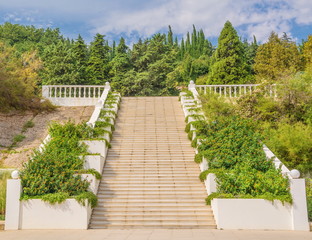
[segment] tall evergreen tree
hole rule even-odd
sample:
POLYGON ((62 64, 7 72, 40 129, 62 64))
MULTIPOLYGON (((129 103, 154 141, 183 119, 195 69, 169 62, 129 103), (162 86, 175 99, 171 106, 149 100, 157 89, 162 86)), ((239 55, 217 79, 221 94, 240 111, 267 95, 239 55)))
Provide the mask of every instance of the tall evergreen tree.
POLYGON ((173 46, 173 33, 170 25, 169 24, 168 37, 167 36, 168 40, 167 39, 169 46, 173 46))
POLYGON ((78 84, 79 75, 77 70, 75 67, 75 58, 72 50, 67 43, 63 41, 59 41, 56 45, 51 45, 45 48, 42 55, 43 65, 43 70, 41 71, 42 83, 48 85, 64 84, 67 85, 74 84, 78 84))
POLYGON ((228 20, 224 26, 218 39, 218 46, 213 56, 208 81, 209 84, 233 84, 246 83, 248 78, 248 72, 246 68, 246 63, 244 58, 244 54, 243 45, 236 31, 232 25, 228 20))
POLYGON ((86 70, 88 58, 88 51, 87 46, 84 41, 82 37, 79 34, 78 37, 76 41, 74 42, 73 47, 73 52, 75 60, 75 67, 78 74, 77 84, 85 84, 87 83, 87 79, 86 70))
POLYGON ((90 84, 104 84, 106 80, 107 81, 108 81, 109 65, 108 67, 109 58, 108 54, 109 52, 109 48, 106 43, 104 39, 105 36, 98 33, 95 37, 93 42, 91 42, 90 52, 90 56, 88 62, 87 70, 88 80, 90 84))
POLYGON ((298 49, 295 43, 293 42, 286 36, 280 39, 276 33, 272 32, 269 38, 268 42, 260 46, 259 47, 256 55, 255 60, 254 68, 256 72, 258 81, 264 80, 271 81, 275 81, 294 74, 299 71, 302 67, 301 61, 301 57, 298 49))

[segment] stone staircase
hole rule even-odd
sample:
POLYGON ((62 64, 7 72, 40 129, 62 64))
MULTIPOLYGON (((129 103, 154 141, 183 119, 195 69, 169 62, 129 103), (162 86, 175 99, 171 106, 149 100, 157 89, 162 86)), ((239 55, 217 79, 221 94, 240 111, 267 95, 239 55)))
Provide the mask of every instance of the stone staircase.
POLYGON ((177 97, 130 97, 123 98, 116 125, 116 130, 113 135, 112 146, 109 150, 98 192, 99 204, 93 211, 89 228, 216 228, 214 218, 210 207, 205 204, 206 191, 204 185, 199 181, 198 176, 200 172, 197 164, 193 162, 194 152, 184 130, 185 126, 183 113, 177 97))

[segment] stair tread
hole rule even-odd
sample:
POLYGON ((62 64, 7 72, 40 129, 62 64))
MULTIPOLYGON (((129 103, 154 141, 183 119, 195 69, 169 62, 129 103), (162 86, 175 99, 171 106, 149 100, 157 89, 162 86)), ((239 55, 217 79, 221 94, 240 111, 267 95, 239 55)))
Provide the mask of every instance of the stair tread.
POLYGON ((205 202, 207 195, 204 185, 198 178, 200 171, 198 165, 194 163, 195 152, 184 131, 185 127, 184 114, 176 97, 126 97, 122 103, 115 122, 115 129, 111 143, 112 147, 108 150, 101 180, 98 190, 98 206, 94 208, 89 227, 92 228, 216 228, 212 210, 205 202))

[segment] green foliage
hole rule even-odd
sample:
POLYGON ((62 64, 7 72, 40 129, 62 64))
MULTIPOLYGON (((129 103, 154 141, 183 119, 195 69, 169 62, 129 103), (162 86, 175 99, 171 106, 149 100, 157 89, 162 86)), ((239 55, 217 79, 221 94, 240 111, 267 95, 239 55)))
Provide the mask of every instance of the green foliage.
POLYGON ((233 114, 233 107, 226 99, 219 96, 218 94, 214 93, 209 93, 204 95, 200 95, 200 99, 202 103, 202 109, 205 115, 209 120, 213 120, 218 118, 219 117, 225 117, 229 116, 233 114))
POLYGON ((1 171, 0 174, 0 219, 4 220, 5 211, 6 207, 6 194, 7 178, 8 180, 11 176, 10 177, 11 172, 9 171, 1 171))
POLYGON ((33 128, 35 125, 33 121, 30 120, 28 121, 24 124, 22 129, 22 133, 26 132, 28 128, 33 128))
POLYGON ((56 44, 51 45, 46 47, 42 55, 43 63, 43 68, 40 73, 42 79, 42 83, 46 85, 70 85, 70 84, 74 85, 80 82, 79 78, 79 74, 75 66, 75 56, 70 45, 65 42, 60 41, 56 44))
POLYGON ((90 85, 91 84, 103 84, 108 80, 109 68, 108 61, 109 63, 108 54, 108 53, 110 49, 107 43, 104 39, 105 36, 98 33, 97 33, 95 37, 93 42, 91 42, 90 52, 90 56, 88 62, 86 70, 90 85))
POLYGON ((6 112, 14 109, 21 110, 40 110, 44 108, 37 95, 39 78, 37 72, 41 66, 41 60, 39 59, 36 51, 32 51, 19 54, 16 49, 0 41, 0 103, 1 101, 0 112, 6 112))
POLYGON ((274 83, 284 78, 292 75, 296 73, 302 69, 302 65, 301 58, 298 48, 295 43, 290 40, 286 34, 280 39, 276 33, 272 32, 267 43, 259 46, 255 59, 254 67, 258 81, 266 80, 271 82, 274 81, 274 83))
POLYGON ((54 204, 58 203, 59 204, 63 202, 68 198, 69 198, 69 194, 67 193, 61 192, 57 192, 55 193, 47 194, 42 196, 41 198, 43 201, 48 202, 53 205, 54 204))
POLYGON ((76 196, 74 196, 74 197, 78 203, 79 203, 83 206, 87 205, 86 204, 86 200, 87 202, 87 204, 92 208, 96 207, 98 203, 98 199, 96 195, 94 193, 90 192, 84 192, 76 196))
POLYGON ((202 171, 199 176, 199 179, 203 182, 205 181, 208 175, 209 174, 211 173, 216 174, 225 172, 227 170, 221 169, 207 169, 209 170, 202 171))
POLYGON ((231 194, 234 196, 239 196, 244 195, 251 196, 254 198, 262 198, 271 200, 276 199, 290 203, 292 203, 292 198, 289 189, 289 182, 288 178, 283 177, 280 170, 276 169, 273 167, 264 172, 263 171, 259 171, 246 163, 237 165, 232 169, 228 171, 224 172, 220 172, 216 174, 217 178, 218 192, 220 193, 231 194))
POLYGON ((277 157, 283 161, 283 163, 291 169, 295 168, 299 170, 304 173, 312 172, 312 125, 306 125, 301 122, 293 123, 289 123, 281 122, 276 124, 276 127, 272 128, 267 128, 265 131, 266 135, 265 142, 268 147, 275 153, 277 157))
POLYGON ((306 178, 306 189, 307 201, 308 215, 309 221, 312 221, 312 178, 306 178))
POLYGON ((245 163, 260 171, 267 171, 272 165, 271 161, 267 161, 260 142, 261 136, 255 132, 255 125, 250 121, 236 117, 231 116, 227 118, 221 118, 201 128, 198 128, 199 135, 205 137, 201 142, 199 149, 208 160, 210 168, 222 168, 229 169, 233 168, 236 164, 245 163))
POLYGON ((91 174, 98 180, 100 180, 102 176, 99 172, 94 169, 81 169, 75 172, 78 174, 91 174))
MULTIPOLYGON (((80 175, 76 173, 83 170, 84 160, 81 156, 86 154, 87 147, 81 144, 80 140, 86 137, 96 137, 98 133, 85 123, 83 123, 76 125, 69 121, 63 125, 56 123, 52 123, 49 129, 51 140, 47 143, 42 151, 35 151, 33 157, 25 164, 23 169, 20 174, 23 188, 23 194, 22 199, 36 198, 40 198, 53 204, 62 202, 70 196, 75 196, 87 192, 90 183, 86 180, 82 180, 80 175)), ((101 176, 95 170, 88 170, 89 173, 94 174, 97 178, 101 176)))
POLYGON ((213 55, 211 62, 211 66, 208 79, 208 84, 240 84, 248 82, 249 75, 247 67, 246 59, 244 57, 244 52, 243 45, 236 31, 232 25, 228 20, 224 26, 222 30, 218 39, 218 46, 216 50, 213 55))
POLYGON ((201 163, 203 161, 203 157, 202 153, 198 152, 200 153, 197 153, 194 157, 194 161, 197 163, 201 163))
MULTIPOLYGON (((228 114, 226 110, 224 114, 219 114, 217 108, 213 111, 213 120, 208 123, 200 121, 196 124, 196 131, 197 135, 201 140, 201 145, 198 146, 199 153, 195 156, 195 161, 201 162, 203 157, 207 158, 209 170, 202 172, 200 176, 201 181, 205 180, 209 173, 215 173, 217 178, 217 193, 214 193, 205 200, 209 203, 213 197, 233 198, 261 198, 271 200, 277 199, 283 202, 292 202, 289 186, 288 179, 283 177, 280 170, 276 170, 271 161, 267 159, 263 150, 263 144, 259 141, 263 138, 256 130, 256 126, 253 121, 228 114)), ((212 103, 207 103, 213 106, 219 105, 219 103, 212 103)), ((206 103, 204 103, 202 108, 207 108, 206 103)))
POLYGON ((21 134, 17 134, 19 135, 15 135, 13 139, 13 145, 14 145, 19 142, 23 141, 25 138, 25 136, 21 134))

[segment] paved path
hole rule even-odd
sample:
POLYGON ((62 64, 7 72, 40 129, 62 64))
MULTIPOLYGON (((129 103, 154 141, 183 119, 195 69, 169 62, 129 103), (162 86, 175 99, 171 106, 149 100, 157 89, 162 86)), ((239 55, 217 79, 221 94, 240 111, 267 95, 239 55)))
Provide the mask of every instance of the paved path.
POLYGON ((94 240, 312 240, 312 232, 281 231, 266 231, 232 230, 222 230, 200 229, 144 229, 146 230, 136 229, 121 230, 113 229, 103 229, 99 230, 30 230, 8 231, 0 231, 0 239, 3 240, 89 240, 87 239, 94 240))

